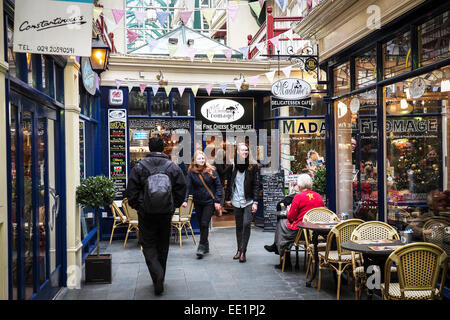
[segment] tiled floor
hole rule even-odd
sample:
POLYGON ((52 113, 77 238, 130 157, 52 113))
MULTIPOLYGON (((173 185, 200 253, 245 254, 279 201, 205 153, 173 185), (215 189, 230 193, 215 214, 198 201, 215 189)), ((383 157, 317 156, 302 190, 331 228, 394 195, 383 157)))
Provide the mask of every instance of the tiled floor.
MULTIPOLYGON (((301 271, 283 272, 273 267, 279 262, 279 258, 276 254, 266 252, 263 246, 273 242, 274 232, 264 232, 261 228, 253 227, 248 248, 246 263, 240 263, 232 258, 236 251, 235 228, 215 228, 210 234, 210 253, 202 259, 197 259, 195 254, 196 248, 191 239, 183 238, 183 245, 181 249, 178 244, 171 242, 166 273, 165 290, 162 296, 154 296, 153 285, 142 254, 135 239, 129 240, 126 249, 122 247, 123 241, 113 241, 112 246, 107 242, 101 242, 102 252, 112 254, 113 279, 111 284, 87 284, 82 280, 81 289, 70 289, 64 288, 57 297, 58 300, 152 300, 156 299, 171 300, 208 300, 212 299, 231 300, 289 300, 325 300, 336 299, 336 288, 332 274, 328 271, 323 272, 321 292, 314 288, 305 287, 305 274, 303 270, 303 253, 300 253, 301 271)), ((354 300, 353 290, 350 285, 342 285, 341 300, 354 300)), ((293 253, 291 262, 295 263, 295 254, 293 253)))

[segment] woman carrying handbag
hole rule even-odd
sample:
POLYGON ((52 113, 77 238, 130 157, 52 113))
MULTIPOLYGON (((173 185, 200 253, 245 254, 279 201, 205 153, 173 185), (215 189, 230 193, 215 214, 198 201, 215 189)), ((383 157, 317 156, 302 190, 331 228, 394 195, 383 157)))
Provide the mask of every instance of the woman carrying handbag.
POLYGON ((197 257, 201 259, 206 253, 209 253, 209 244, 208 240, 209 230, 209 224, 212 216, 216 210, 219 211, 221 207, 220 204, 222 196, 222 188, 220 179, 214 167, 206 163, 206 158, 203 151, 197 150, 194 154, 193 159, 188 169, 187 180, 187 192, 185 201, 182 205, 183 207, 187 207, 187 199, 189 195, 193 195, 193 200, 196 214, 200 229, 200 241, 197 250, 197 257))

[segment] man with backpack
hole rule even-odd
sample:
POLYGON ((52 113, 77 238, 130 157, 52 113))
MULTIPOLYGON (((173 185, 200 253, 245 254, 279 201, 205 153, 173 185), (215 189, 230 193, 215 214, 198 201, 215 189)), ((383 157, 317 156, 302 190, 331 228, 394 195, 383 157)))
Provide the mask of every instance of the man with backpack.
POLYGON ((139 229, 139 241, 151 276, 153 281, 155 294, 160 296, 164 289, 164 282, 170 237, 170 224, 175 208, 181 207, 186 193, 186 181, 183 173, 177 164, 169 160, 167 155, 163 153, 164 143, 161 137, 152 137, 149 141, 150 153, 133 167, 130 174, 125 194, 131 207, 138 211, 139 229))

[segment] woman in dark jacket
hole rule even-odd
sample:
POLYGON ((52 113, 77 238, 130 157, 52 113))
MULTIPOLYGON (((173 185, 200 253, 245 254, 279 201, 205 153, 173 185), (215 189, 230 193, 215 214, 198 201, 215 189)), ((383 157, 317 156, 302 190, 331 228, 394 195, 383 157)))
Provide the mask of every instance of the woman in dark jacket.
POLYGON ((235 215, 237 244, 237 252, 233 258, 242 262, 246 262, 246 252, 251 230, 251 223, 253 219, 253 215, 257 210, 257 206, 258 194, 260 189, 259 180, 259 167, 255 164, 249 164, 249 157, 248 146, 242 143, 237 146, 237 152, 235 162, 231 176, 229 186, 226 192, 226 200, 228 204, 233 205, 233 210, 235 215))
POLYGON ((211 218, 215 210, 220 210, 220 204, 222 196, 222 188, 219 176, 214 167, 206 163, 206 158, 204 152, 197 150, 194 154, 193 159, 188 169, 187 180, 187 191, 185 201, 182 205, 187 207, 187 199, 189 195, 193 195, 194 206, 196 214, 200 227, 200 241, 197 250, 197 254, 198 258, 202 258, 204 254, 209 253, 209 243, 208 241, 209 225, 211 218))
MULTIPOLYGON (((222 192, 223 196, 226 192, 226 191, 228 184, 229 179, 233 168, 231 163, 226 163, 226 159, 225 157, 224 150, 219 148, 216 152, 214 164, 213 164, 219 176, 220 180, 222 184, 222 192)), ((221 208, 219 211, 219 216, 222 216, 222 212, 224 204, 224 198, 226 197, 222 197, 221 208)))

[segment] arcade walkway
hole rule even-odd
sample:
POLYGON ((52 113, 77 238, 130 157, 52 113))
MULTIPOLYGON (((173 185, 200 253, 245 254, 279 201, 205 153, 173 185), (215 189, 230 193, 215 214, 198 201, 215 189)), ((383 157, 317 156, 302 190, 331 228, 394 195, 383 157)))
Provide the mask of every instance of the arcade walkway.
MULTIPOLYGON (((171 242, 169 254, 165 285, 165 290, 162 296, 155 296, 153 292, 153 285, 142 254, 135 239, 128 240, 126 250, 122 247, 123 241, 113 241, 111 247, 107 241, 102 242, 102 252, 112 253, 113 280, 111 284, 85 284, 83 279, 81 289, 63 289, 56 299, 63 300, 155 300, 159 299, 168 300, 206 300, 210 299, 237 300, 336 300, 336 292, 332 273, 324 270, 321 291, 317 293, 317 289, 305 287, 305 273, 303 269, 303 252, 300 253, 300 271, 282 272, 273 266, 279 262, 279 258, 276 254, 266 252, 262 245, 273 243, 274 232, 263 232, 262 228, 252 227, 252 232, 249 244, 246 263, 240 263, 232 258, 235 253, 235 228, 230 228, 216 228, 210 234, 210 253, 199 261, 195 254, 196 248, 193 243, 192 239, 183 238, 183 247, 171 242)), ((354 300, 353 289, 348 285, 342 285, 341 300, 354 300)), ((295 265, 295 253, 292 253, 292 261, 295 265)), ((362 299, 366 299, 364 293, 362 299)))

